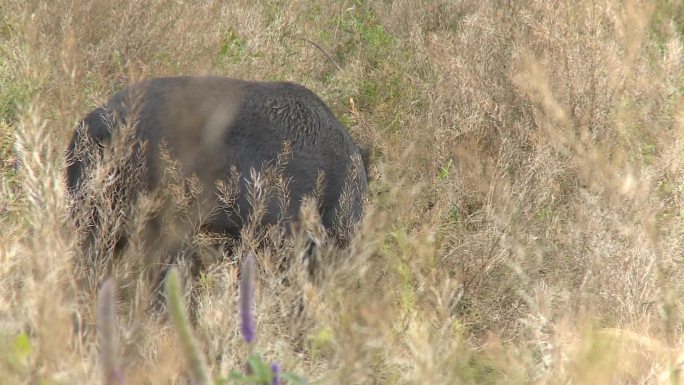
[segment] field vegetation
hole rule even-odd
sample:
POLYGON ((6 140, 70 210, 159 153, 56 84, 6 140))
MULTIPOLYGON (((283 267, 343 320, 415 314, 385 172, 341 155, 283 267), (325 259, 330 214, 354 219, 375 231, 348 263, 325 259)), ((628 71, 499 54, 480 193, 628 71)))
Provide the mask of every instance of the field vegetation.
MULTIPOLYGON (((253 347, 262 358, 317 384, 676 384, 684 381, 684 98, 684 3, 676 0, 630 1, 452 1, 448 0, 346 1, 3 0, 0 6, 0 384, 79 384, 83 383, 186 384, 191 374, 175 329, 165 313, 152 310, 149 268, 134 241, 118 259, 84 260, 64 185, 64 150, 78 121, 115 91, 136 80, 159 76, 205 74, 262 80, 288 80, 306 85, 328 103, 356 140, 368 148, 370 185, 366 214, 357 234, 344 251, 323 245, 313 278, 301 256, 305 247, 302 236, 281 241, 276 233, 248 233, 242 243, 214 251, 201 247, 209 235, 198 236, 196 243, 206 263, 199 277, 191 279, 189 262, 179 265, 195 338, 213 378, 226 378, 233 371, 242 371, 253 347), (108 366, 97 332, 98 287, 109 277, 115 281, 116 362, 121 376, 105 378, 108 366), (240 261, 249 253, 256 255, 256 288, 253 308, 257 334, 254 346, 245 344, 241 335, 238 295, 240 261)), ((111 229, 135 229, 137 223, 112 220, 111 229)), ((316 217, 308 209, 304 221, 314 232, 316 217)), ((147 211, 144 199, 135 210, 147 211)), ((102 251, 110 246, 102 234, 102 251)))

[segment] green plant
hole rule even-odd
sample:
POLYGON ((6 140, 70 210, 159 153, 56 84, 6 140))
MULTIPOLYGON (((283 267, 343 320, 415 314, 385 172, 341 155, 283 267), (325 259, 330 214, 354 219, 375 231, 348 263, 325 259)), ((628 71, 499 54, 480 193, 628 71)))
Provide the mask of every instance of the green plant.
MULTIPOLYGON (((244 373, 234 371, 228 376, 212 382, 210 371, 192 328, 183 303, 179 271, 175 267, 170 269, 165 282, 166 302, 169 317, 178 335, 182 353, 187 365, 190 378, 194 384, 204 385, 219 384, 280 385, 284 382, 296 385, 304 385, 308 382, 300 376, 287 372, 282 372, 280 366, 276 363, 267 364, 255 351, 256 330, 252 310, 255 285, 255 256, 249 253, 244 259, 241 272, 239 310, 241 322, 240 328, 244 341, 248 344, 250 353, 244 373)), ((111 278, 103 284, 99 292, 97 315, 98 337, 100 344, 100 358, 104 381, 106 385, 124 384, 124 374, 119 363, 115 314, 115 293, 114 282, 111 278)), ((28 354, 28 340, 20 336, 17 340, 17 356, 28 354)))

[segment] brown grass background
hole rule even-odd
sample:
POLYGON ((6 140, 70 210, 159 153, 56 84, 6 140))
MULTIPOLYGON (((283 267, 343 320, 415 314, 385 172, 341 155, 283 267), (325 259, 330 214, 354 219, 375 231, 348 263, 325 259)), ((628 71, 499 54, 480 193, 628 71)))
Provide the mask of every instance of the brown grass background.
MULTIPOLYGON (((369 207, 360 231, 347 251, 325 253, 318 281, 311 281, 294 257, 302 244, 260 249, 256 306, 259 351, 267 358, 319 384, 606 384, 679 383, 683 354, 684 307, 684 5, 677 0, 629 1, 406 1, 207 1, 3 0, 0 11, 0 384, 101 383, 94 315, 96 288, 109 270, 80 266, 76 232, 68 213, 63 178, 63 150, 79 118, 124 85, 139 79, 180 74, 209 74, 260 80, 288 80, 306 85, 322 97, 371 154, 369 207), (281 260, 296 260, 286 270, 278 267, 281 260), (301 300, 306 308, 300 315, 293 304, 301 300)), ((131 251, 113 271, 120 286, 117 316, 126 384, 187 383, 185 366, 169 322, 146 311, 139 255, 131 251)), ((195 282, 196 331, 216 379, 243 367, 247 351, 238 334, 236 299, 237 261, 225 254, 195 282)))

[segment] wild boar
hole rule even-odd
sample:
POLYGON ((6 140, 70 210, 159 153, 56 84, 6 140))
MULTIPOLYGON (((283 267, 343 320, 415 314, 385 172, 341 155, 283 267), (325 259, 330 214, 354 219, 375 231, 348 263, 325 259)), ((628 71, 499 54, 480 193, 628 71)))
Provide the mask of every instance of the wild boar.
MULTIPOLYGON (((345 128, 321 99, 306 87, 288 82, 256 82, 217 77, 184 77, 154 78, 131 85, 116 94, 103 106, 89 113, 75 130, 66 153, 66 179, 72 206, 78 208, 93 192, 88 189, 87 179, 91 177, 96 163, 102 161, 106 149, 128 132, 128 139, 121 141, 130 147, 125 162, 109 171, 119 184, 110 205, 113 212, 129 198, 165 188, 163 154, 168 154, 178 165, 180 176, 198 180, 202 188, 200 208, 196 215, 204 230, 236 238, 252 219, 254 187, 265 168, 278 169, 287 190, 287 200, 272 193, 266 199, 257 227, 278 224, 287 232, 298 221, 302 200, 308 196, 316 196, 322 225, 337 242, 343 244, 362 215, 364 198, 368 186, 366 170, 360 150, 345 128), (227 204, 220 186, 234 185, 232 200, 227 204), (142 166, 140 174, 134 177, 132 164, 142 166)), ((103 221, 94 210, 88 221, 79 223, 80 227, 96 227, 103 221)), ((161 233, 152 231, 153 237, 160 237, 161 233)), ((153 245, 156 239, 147 239, 153 245)))

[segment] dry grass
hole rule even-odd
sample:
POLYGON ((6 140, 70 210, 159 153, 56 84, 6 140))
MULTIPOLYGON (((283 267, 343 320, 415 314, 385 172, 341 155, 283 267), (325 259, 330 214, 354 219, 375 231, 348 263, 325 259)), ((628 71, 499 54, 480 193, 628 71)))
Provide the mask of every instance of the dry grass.
MULTIPOLYGON (((316 281, 309 278, 298 256, 304 247, 301 237, 283 244, 274 233, 236 246, 237 258, 260 242, 256 312, 258 345, 265 358, 321 384, 587 383, 678 383, 683 362, 684 290, 684 7, 678 1, 656 0, 651 2, 445 1, 244 2, 5 0, 0 10, 0 383, 100 383, 102 378, 95 332, 96 286, 112 274, 119 282, 117 310, 121 358, 126 384, 186 383, 187 373, 169 322, 149 311, 143 259, 132 246, 118 263, 86 266, 79 257, 78 237, 68 214, 63 177, 63 151, 76 122, 115 90, 135 79, 174 74, 215 74, 241 78, 292 80, 310 87, 328 102, 356 139, 370 148, 372 185, 369 207, 360 232, 346 251, 324 249, 316 281)), ((248 353, 238 334, 236 257, 226 251, 213 261, 194 284, 195 329, 216 378, 243 367, 248 353)))

